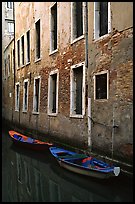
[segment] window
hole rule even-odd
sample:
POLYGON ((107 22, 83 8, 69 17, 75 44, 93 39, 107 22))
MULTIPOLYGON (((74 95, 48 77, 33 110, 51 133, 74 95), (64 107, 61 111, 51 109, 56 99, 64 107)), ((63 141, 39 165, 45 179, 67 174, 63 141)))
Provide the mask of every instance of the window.
POLYGON ((18 40, 17 43, 17 50, 18 62, 18 68, 20 65, 20 40, 18 40))
POLYGON ((12 9, 13 9, 13 2, 7 2, 7 8, 12 9))
POLYGON ((19 83, 20 82, 16 83, 16 85, 15 89, 16 87, 15 92, 15 110, 18 111, 19 111, 19 96, 20 92, 19 94, 20 90, 19 83))
POLYGON ((72 2, 71 6, 72 5, 71 9, 72 8, 71 12, 72 14, 72 27, 71 31, 72 29, 72 35, 71 33, 72 37, 72 40, 76 39, 77 38, 78 38, 83 35, 83 2, 72 2))
POLYGON ((36 29, 36 59, 39 59, 40 57, 40 18, 36 23, 35 25, 36 29))
POLYGON ((111 24, 110 26, 110 3, 108 2, 94 2, 94 39, 96 39, 104 35, 109 33, 111 29, 110 28, 111 24))
POLYGON ((30 62, 30 31, 31 30, 27 31, 26 35, 27 39, 27 63, 30 62))
POLYGON ((85 101, 85 68, 84 63, 81 63, 77 65, 73 65, 71 68, 71 81, 70 98, 71 102, 70 103, 70 116, 81 117, 84 115, 85 101))
POLYGON ((22 36, 21 39, 21 48, 22 60, 22 65, 24 65, 24 36, 22 36))
POLYGON ((102 72, 100 73, 95 75, 94 78, 94 91, 95 89, 94 94, 94 99, 108 99, 108 72, 104 73, 106 72, 102 72))
POLYGON ((23 89, 24 87, 23 92, 23 111, 27 111, 28 107, 28 79, 24 80, 24 86, 23 89))
POLYGON ((48 95, 49 93, 48 100, 49 100, 48 103, 48 113, 50 114, 54 114, 55 116, 58 112, 58 79, 59 75, 58 74, 58 70, 54 70, 56 71, 52 71, 50 74, 49 79, 49 88, 48 95))
POLYGON ((33 105, 33 112, 39 112, 39 104, 40 96, 39 98, 40 94, 40 77, 36 77, 35 79, 34 77, 34 90, 33 105))
POLYGON ((56 2, 52 8, 51 6, 51 52, 57 49, 57 4, 56 2))
POLYGON ((14 23, 12 22, 8 22, 8 32, 10 33, 14 33, 14 23))

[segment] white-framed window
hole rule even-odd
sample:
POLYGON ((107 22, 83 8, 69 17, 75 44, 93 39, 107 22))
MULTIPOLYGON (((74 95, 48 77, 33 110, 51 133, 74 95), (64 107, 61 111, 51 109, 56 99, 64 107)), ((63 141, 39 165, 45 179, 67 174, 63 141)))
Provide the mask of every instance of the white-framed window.
POLYGON ((41 46, 40 39, 41 41, 40 36, 40 18, 35 24, 35 37, 36 43, 35 41, 36 45, 35 44, 36 47, 35 51, 36 49, 36 54, 35 52, 36 56, 36 60, 40 59, 41 52, 40 49, 41 46))
POLYGON ((84 37, 84 3, 86 2, 71 2, 71 41, 72 43, 77 40, 82 39, 80 38, 84 37))
POLYGON ((24 34, 21 38, 21 64, 23 67, 24 63, 24 34))
POLYGON ((34 84, 33 99, 33 113, 39 113, 40 98, 40 89, 41 77, 39 76, 35 77, 34 78, 34 84))
POLYGON ((28 79, 25 79, 23 85, 23 112, 27 112, 28 108, 28 88, 29 84, 28 79))
POLYGON ((48 84, 49 84, 48 89, 48 114, 50 115, 54 115, 54 116, 58 114, 58 88, 59 78, 59 74, 58 69, 55 70, 50 72, 48 84))
POLYGON ((20 90, 20 84, 18 81, 15 85, 15 111, 19 111, 19 104, 20 90))
POLYGON ((14 23, 12 22, 8 22, 8 32, 10 33, 14 33, 14 23))
POLYGON ((17 59, 18 67, 20 67, 20 40, 17 40, 17 59))
POLYGON ((71 77, 70 84, 70 117, 74 117, 83 118, 83 117, 85 113, 85 64, 86 63, 82 62, 81 63, 74 65, 71 66, 71 70, 70 77, 71 77))
POLYGON ((111 32, 111 15, 110 6, 110 2, 94 2, 94 38, 95 40, 111 32))
POLYGON ((28 64, 30 61, 30 31, 29 29, 26 33, 26 38, 27 44, 26 42, 27 46, 27 50, 26 55, 27 53, 26 60, 28 64))
POLYGON ((50 53, 55 52, 57 49, 57 3, 56 1, 53 5, 53 6, 50 7, 50 53))
POLYGON ((94 100, 108 99, 109 97, 109 71, 107 70, 105 71, 103 71, 95 74, 94 77, 94 100))
POLYGON ((7 8, 9 9, 13 9, 13 2, 7 2, 7 8))

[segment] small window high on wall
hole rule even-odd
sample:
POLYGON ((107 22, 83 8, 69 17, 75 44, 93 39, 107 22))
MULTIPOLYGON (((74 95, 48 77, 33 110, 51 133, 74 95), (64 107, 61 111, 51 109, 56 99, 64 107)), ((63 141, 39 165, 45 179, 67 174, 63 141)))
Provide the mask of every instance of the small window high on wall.
POLYGON ((24 36, 22 36, 21 39, 21 53, 22 57, 21 55, 22 62, 22 65, 24 65, 24 36))
POLYGON ((55 3, 51 8, 51 50, 50 51, 52 52, 57 49, 57 3, 55 3))
POLYGON ((108 99, 108 91, 109 93, 108 86, 108 72, 104 73, 106 72, 102 72, 97 74, 94 76, 94 99, 108 99))
POLYGON ((36 35, 36 60, 40 58, 40 19, 35 23, 36 35))
POLYGON ((27 45, 27 58, 26 56, 27 63, 30 62, 30 31, 31 30, 27 31, 26 35, 27 45))
POLYGON ((12 22, 8 22, 8 32, 12 34, 13 32, 14 34, 14 23, 12 22))
POLYGON ((18 63, 18 67, 20 67, 20 40, 18 40, 17 43, 17 55, 18 63))
POLYGON ((35 77, 34 80, 34 89, 33 104, 33 112, 39 112, 39 108, 40 98, 40 77, 35 77))
POLYGON ((7 2, 7 8, 9 9, 13 9, 13 2, 7 2))
POLYGON ((78 38, 83 35, 83 2, 72 2, 71 6, 72 22, 72 30, 71 28, 72 36, 72 41, 76 39, 77 38, 78 38))
POLYGON ((98 39, 100 37, 106 35, 104 34, 108 34, 111 30, 111 24, 110 20, 111 22, 110 9, 110 2, 94 2, 94 39, 98 39))

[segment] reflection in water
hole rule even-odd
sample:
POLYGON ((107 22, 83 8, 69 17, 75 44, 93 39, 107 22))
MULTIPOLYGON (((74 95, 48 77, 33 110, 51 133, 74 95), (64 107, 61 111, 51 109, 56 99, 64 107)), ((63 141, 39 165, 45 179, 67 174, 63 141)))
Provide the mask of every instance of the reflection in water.
POLYGON ((123 180, 123 178, 119 177, 104 181, 88 177, 77 175, 64 169, 59 166, 57 162, 52 156, 49 151, 43 152, 45 153, 40 153, 19 148, 13 145, 7 133, 4 132, 2 136, 3 136, 2 145, 2 201, 5 202, 124 202, 133 201, 132 183, 131 179, 123 180))
POLYGON ((50 178, 49 182, 49 186, 50 198, 50 202, 60 202, 61 201, 60 196, 60 190, 59 185, 52 180, 50 178))

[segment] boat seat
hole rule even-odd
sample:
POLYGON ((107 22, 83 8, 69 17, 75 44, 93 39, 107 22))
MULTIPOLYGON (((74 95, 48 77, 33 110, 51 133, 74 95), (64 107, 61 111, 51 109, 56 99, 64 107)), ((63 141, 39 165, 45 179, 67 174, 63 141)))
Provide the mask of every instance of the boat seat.
POLYGON ((25 141, 29 143, 34 143, 34 139, 30 138, 29 138, 25 141))
POLYGON ((22 138, 22 137, 16 134, 15 133, 13 137, 18 140, 20 141, 22 138))

